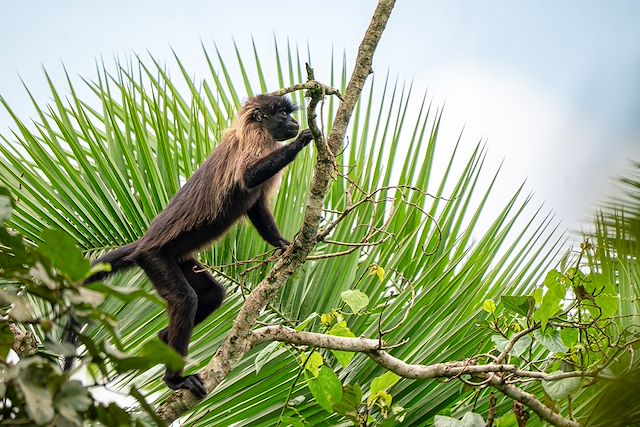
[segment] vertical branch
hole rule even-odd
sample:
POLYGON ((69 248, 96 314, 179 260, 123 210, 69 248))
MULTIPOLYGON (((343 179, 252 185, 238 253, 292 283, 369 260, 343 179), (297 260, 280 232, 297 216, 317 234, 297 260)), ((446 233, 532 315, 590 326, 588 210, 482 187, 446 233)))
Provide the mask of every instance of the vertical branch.
MULTIPOLYGON (((252 330, 261 311, 275 296, 280 288, 302 264, 315 245, 324 201, 331 181, 335 175, 334 158, 342 145, 350 119, 367 77, 371 72, 372 58, 396 0, 380 0, 359 48, 353 72, 344 95, 344 99, 340 104, 327 143, 329 150, 323 149, 323 142, 314 134, 318 154, 317 162, 309 190, 302 227, 288 250, 278 259, 270 272, 246 299, 237 316, 229 334, 210 362, 201 372, 201 376, 209 392, 213 391, 249 350, 251 346, 252 330)), ((180 390, 168 398, 158 409, 158 413, 165 422, 172 422, 198 403, 195 397, 186 391, 180 390)), ((315 113, 308 116, 315 118, 315 113)))

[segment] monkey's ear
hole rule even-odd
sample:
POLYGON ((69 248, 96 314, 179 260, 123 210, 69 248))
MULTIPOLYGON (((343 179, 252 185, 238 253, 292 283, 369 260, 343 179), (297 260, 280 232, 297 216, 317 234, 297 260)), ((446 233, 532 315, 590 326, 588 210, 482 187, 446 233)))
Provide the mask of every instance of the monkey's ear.
POLYGON ((256 122, 260 122, 264 119, 265 115, 260 109, 255 109, 252 114, 253 118, 256 122))

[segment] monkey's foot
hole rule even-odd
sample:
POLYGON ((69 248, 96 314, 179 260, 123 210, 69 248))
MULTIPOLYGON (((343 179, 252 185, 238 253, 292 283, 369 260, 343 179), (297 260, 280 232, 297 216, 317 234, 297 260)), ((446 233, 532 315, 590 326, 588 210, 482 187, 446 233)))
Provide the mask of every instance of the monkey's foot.
POLYGON ((185 389, 190 391, 195 397, 199 399, 203 399, 207 394, 206 389, 202 380, 198 374, 183 377, 167 376, 163 379, 165 383, 170 389, 174 390, 185 389))
POLYGON ((283 238, 275 242, 274 247, 275 245, 276 249, 282 252, 284 252, 287 250, 291 243, 287 240, 283 238))

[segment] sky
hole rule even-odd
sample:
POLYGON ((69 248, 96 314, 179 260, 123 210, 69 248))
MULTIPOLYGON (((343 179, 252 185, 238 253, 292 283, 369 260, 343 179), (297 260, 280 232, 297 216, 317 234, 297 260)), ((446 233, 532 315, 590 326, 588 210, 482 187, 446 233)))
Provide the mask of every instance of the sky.
MULTIPOLYGON (((489 0, 481 2, 470 0, 425 1, 398 0, 374 59, 374 73, 395 75, 402 81, 412 81, 415 92, 427 91, 427 97, 436 105, 445 106, 441 142, 452 146, 464 126, 463 144, 469 149, 482 140, 489 150, 488 165, 496 168, 504 160, 498 193, 507 197, 526 179, 526 190, 534 193, 535 201, 555 211, 565 227, 575 229, 592 214, 595 204, 612 191, 611 178, 625 172, 629 159, 640 160, 640 2, 631 0, 601 1, 573 0, 489 0)), ((241 50, 251 51, 251 36, 265 59, 273 52, 273 38, 311 49, 317 76, 322 81, 332 51, 345 52, 351 63, 375 5, 373 1, 326 0, 314 3, 297 1, 117 0, 106 2, 32 0, 4 1, 0 3, 0 94, 23 119, 33 115, 21 78, 40 104, 50 100, 42 67, 47 69, 55 84, 65 85, 62 63, 71 76, 95 77, 96 61, 103 57, 108 68, 112 58, 151 55, 171 65, 173 49, 194 74, 206 75, 201 46, 213 47, 214 40, 225 56, 233 60, 233 38, 241 50)), ((0 110, 0 134, 9 135, 9 116, 0 110)))

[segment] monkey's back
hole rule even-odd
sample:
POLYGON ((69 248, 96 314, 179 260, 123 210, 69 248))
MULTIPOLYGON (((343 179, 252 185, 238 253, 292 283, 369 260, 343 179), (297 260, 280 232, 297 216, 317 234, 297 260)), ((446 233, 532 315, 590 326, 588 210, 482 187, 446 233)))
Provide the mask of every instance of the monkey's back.
POLYGON ((257 201, 262 191, 272 191, 279 181, 279 176, 254 189, 246 189, 243 184, 243 176, 247 166, 259 157, 278 147, 277 143, 262 146, 259 150, 248 151, 238 149, 238 141, 231 136, 224 139, 191 177, 178 191, 159 215, 153 220, 144 236, 138 242, 136 251, 132 254, 132 258, 145 251, 162 250, 177 257, 187 256, 223 235, 257 201))

